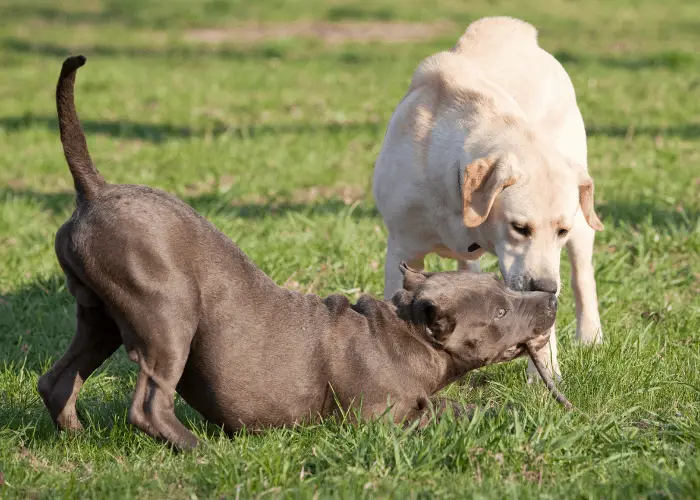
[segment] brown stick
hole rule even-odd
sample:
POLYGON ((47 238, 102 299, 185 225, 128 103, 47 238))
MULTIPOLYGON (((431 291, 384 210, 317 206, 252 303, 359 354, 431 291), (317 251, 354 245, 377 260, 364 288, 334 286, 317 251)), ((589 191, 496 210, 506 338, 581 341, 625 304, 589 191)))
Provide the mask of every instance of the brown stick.
POLYGON ((572 404, 557 388, 549 372, 543 363, 539 355, 533 345, 529 341, 526 345, 528 353, 532 360, 538 372, 552 396, 567 409, 572 409, 574 408, 572 404))

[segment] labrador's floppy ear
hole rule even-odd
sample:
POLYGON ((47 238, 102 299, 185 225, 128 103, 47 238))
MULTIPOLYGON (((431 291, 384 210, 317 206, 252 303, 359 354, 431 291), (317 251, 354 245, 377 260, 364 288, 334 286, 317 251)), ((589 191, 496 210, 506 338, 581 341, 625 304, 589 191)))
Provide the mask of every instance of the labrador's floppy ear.
POLYGON ((503 189, 516 183, 522 175, 509 162, 499 158, 491 157, 477 159, 465 167, 462 189, 463 205, 463 221, 466 227, 476 227, 483 223, 487 218, 496 197, 503 189))
POLYGON ((595 211, 594 206, 594 184, 593 180, 584 168, 578 164, 571 164, 578 176, 579 201, 581 210, 589 226, 595 230, 600 231, 604 230, 604 226, 595 211))
POLYGON ((400 261, 399 268, 404 277, 403 284, 403 288, 408 291, 412 292, 419 286, 425 282, 428 277, 433 274, 428 272, 415 270, 409 267, 405 261, 400 261))

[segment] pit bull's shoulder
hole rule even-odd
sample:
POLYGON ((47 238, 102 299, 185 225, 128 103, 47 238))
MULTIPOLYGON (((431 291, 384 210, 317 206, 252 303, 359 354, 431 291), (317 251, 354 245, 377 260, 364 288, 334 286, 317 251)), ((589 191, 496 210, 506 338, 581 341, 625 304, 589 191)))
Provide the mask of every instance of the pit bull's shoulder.
POLYGON ((338 294, 330 295, 323 299, 323 303, 326 307, 331 315, 332 316, 339 316, 343 314, 350 308, 351 304, 348 298, 342 295, 338 294))
POLYGON ((394 306, 384 301, 375 298, 369 295, 364 295, 350 308, 367 319, 371 330, 379 331, 388 329, 389 325, 397 321, 397 319, 394 306))
POLYGON ((375 315, 378 311, 378 307, 381 302, 369 295, 362 295, 355 304, 351 306, 351 309, 360 314, 367 317, 371 317, 375 315))
POLYGON ((348 298, 343 295, 337 294, 332 294, 320 300, 328 311, 329 315, 332 320, 337 320, 344 318, 354 317, 358 319, 358 315, 371 322, 389 312, 388 306, 383 302, 369 295, 362 295, 355 304, 352 304, 348 298))

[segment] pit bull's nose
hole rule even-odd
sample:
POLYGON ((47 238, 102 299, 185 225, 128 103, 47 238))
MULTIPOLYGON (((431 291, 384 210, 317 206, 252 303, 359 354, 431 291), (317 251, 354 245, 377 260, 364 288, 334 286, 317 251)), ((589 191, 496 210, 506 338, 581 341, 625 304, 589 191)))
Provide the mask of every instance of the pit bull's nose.
POLYGON ((529 287, 531 291, 540 291, 555 294, 557 291, 558 286, 556 280, 550 279, 538 279, 532 278, 530 281, 529 287))
POLYGON ((549 298, 548 305, 550 310, 554 312, 556 312, 558 305, 558 300, 555 294, 553 293, 552 293, 549 298))

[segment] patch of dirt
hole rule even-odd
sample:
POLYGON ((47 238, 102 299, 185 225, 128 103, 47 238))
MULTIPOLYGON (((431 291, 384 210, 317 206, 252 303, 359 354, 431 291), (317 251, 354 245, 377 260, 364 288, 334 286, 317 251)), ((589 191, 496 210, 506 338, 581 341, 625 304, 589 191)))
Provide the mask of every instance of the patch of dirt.
POLYGON ((230 205, 236 207, 245 206, 251 204, 258 204, 262 206, 267 206, 273 211, 291 204, 307 204, 312 205, 316 203, 329 200, 338 199, 344 204, 349 206, 358 201, 362 200, 366 195, 365 190, 358 186, 316 186, 308 188, 296 189, 287 195, 278 195, 271 192, 268 196, 256 195, 246 195, 238 197, 230 201, 230 205))
POLYGON ((312 203, 323 200, 338 198, 342 200, 345 205, 350 205, 362 199, 366 196, 365 190, 358 186, 316 186, 305 189, 297 189, 293 191, 291 201, 295 203, 312 203))
POLYGON ((21 179, 9 179, 6 184, 9 188, 13 190, 21 190, 25 188, 26 184, 25 180, 21 179))
POLYGON ((44 470, 49 467, 49 463, 45 459, 37 457, 33 454, 26 448, 22 447, 18 453, 21 460, 28 463, 31 468, 35 471, 44 470))
MULTIPOLYGON (((230 206, 239 207, 255 204, 275 209, 292 204, 312 204, 329 200, 340 200, 344 204, 349 206, 366 197, 366 190, 359 186, 341 185, 337 186, 317 186, 295 189, 288 193, 282 194, 271 192, 266 195, 256 194, 240 195, 229 202, 230 206)), ((183 191, 185 196, 197 196, 214 193, 224 193, 233 187, 239 180, 237 176, 224 175, 217 179, 209 178, 202 181, 185 184, 183 191)))
MULTIPOLYGON (((309 188, 295 189, 291 193, 281 194, 271 192, 267 195, 255 194, 250 194, 239 196, 230 201, 229 205, 233 207, 243 207, 253 204, 267 207, 274 212, 289 205, 306 204, 310 205, 329 200, 339 200, 345 205, 350 205, 365 198, 366 194, 365 190, 358 186, 314 186, 309 188)), ((214 192, 215 181, 206 181, 201 183, 193 183, 185 185, 185 195, 199 195, 214 192)), ((237 179, 231 177, 232 181, 226 185, 226 189, 221 189, 224 191, 236 183, 237 179)))
POLYGON ((310 38, 319 39, 327 43, 334 44, 350 42, 368 42, 372 41, 387 42, 400 42, 429 39, 450 31, 453 27, 452 23, 446 21, 431 23, 385 22, 361 22, 357 21, 325 22, 298 21, 289 23, 266 23, 244 24, 227 28, 190 30, 185 34, 185 39, 212 44, 217 44, 225 42, 244 42, 251 43, 292 38, 310 38))

